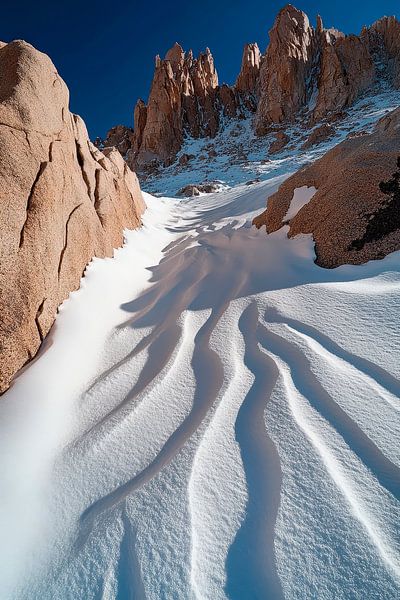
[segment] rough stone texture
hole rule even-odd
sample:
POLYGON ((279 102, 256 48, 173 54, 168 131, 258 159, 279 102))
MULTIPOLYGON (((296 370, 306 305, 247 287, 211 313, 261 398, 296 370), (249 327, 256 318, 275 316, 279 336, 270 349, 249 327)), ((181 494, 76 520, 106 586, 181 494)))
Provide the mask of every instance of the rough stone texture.
POLYGON ((127 127, 123 125, 118 125, 109 130, 106 138, 103 143, 104 147, 109 147, 114 146, 124 157, 132 146, 134 138, 133 129, 127 127))
POLYGON ((276 124, 286 124, 299 119, 310 126, 326 120, 330 122, 340 119, 344 111, 366 90, 374 85, 378 77, 400 88, 400 24, 395 17, 385 17, 362 31, 360 35, 346 35, 334 28, 326 29, 319 15, 315 30, 304 13, 288 3, 278 14, 270 35, 270 42, 265 54, 261 55, 257 44, 247 44, 244 48, 240 72, 234 86, 224 84, 220 86, 211 53, 208 49, 195 60, 191 51, 185 53, 179 44, 175 44, 162 60, 157 56, 155 73, 147 107, 142 100, 137 103, 134 115, 134 137, 129 128, 115 139, 130 166, 143 172, 170 164, 174 161, 186 134, 195 138, 214 137, 226 118, 243 118, 250 111, 256 113, 254 125, 257 136, 276 130, 276 124))
POLYGON ((322 266, 332 268, 346 263, 359 264, 372 259, 378 259, 400 248, 400 230, 393 231, 377 240, 365 244, 362 249, 356 250, 352 245, 354 241, 363 238, 372 215, 376 215, 379 210, 387 205, 388 200, 379 187, 379 182, 388 180, 396 169, 397 159, 400 152, 400 109, 397 109, 379 121, 373 133, 344 141, 313 164, 303 168, 287 180, 269 200, 266 211, 254 220, 254 224, 258 227, 266 226, 269 233, 282 227, 282 220, 288 209, 295 189, 304 186, 313 186, 317 188, 317 192, 309 203, 303 207, 290 222, 289 237, 295 236, 300 233, 312 233, 316 245, 317 263, 322 266))
POLYGON ((275 139, 270 145, 269 150, 269 154, 272 155, 276 154, 282 151, 285 146, 287 145, 290 140, 289 136, 284 132, 282 131, 278 131, 275 135, 275 139))
MULTIPOLYGON (((132 144, 128 159, 130 165, 140 167, 155 160, 167 165, 173 161, 182 144, 184 133, 188 133, 194 137, 205 136, 215 137, 219 123, 219 116, 216 110, 218 78, 211 53, 208 48, 194 60, 192 51, 185 53, 177 42, 167 53, 163 61, 157 56, 155 71, 147 106, 140 100, 135 107, 135 138, 132 144)), ((233 114, 226 98, 226 110, 233 114)))
POLYGON ((246 94, 247 93, 251 94, 255 92, 257 88, 260 68, 261 54, 258 45, 255 43, 245 45, 243 52, 241 69, 235 84, 235 87, 238 92, 246 94))
POLYGON ((0 392, 4 391, 19 368, 34 356, 53 323, 58 306, 71 291, 78 288, 83 271, 92 257, 112 256, 114 248, 123 244, 123 227, 134 228, 140 226, 140 216, 145 208, 136 176, 130 171, 117 150, 110 148, 101 153, 89 140, 83 121, 68 110, 69 93, 50 59, 23 41, 16 41, 0 47, 0 274, 0 392))
POLYGON ((333 34, 329 31, 323 31, 320 36, 322 50, 321 48, 320 71, 318 81, 318 89, 316 105, 313 115, 314 121, 318 121, 329 113, 339 111, 345 107, 351 105, 362 92, 372 85, 375 78, 375 67, 367 46, 360 38, 354 35, 345 36, 337 33, 333 34))
POLYGON ((218 89, 219 97, 220 101, 224 115, 232 118, 236 117, 238 113, 238 102, 237 97, 233 88, 225 84, 224 84, 218 89))
POLYGON ((371 52, 375 52, 387 68, 391 81, 396 88, 400 88, 400 22, 393 16, 391 17, 384 17, 376 22, 368 29, 363 31, 362 39, 367 40, 371 52))
MULTIPOLYGON (((303 112, 312 112, 312 121, 315 122, 326 117, 329 113, 341 111, 345 107, 351 105, 362 92, 372 85, 375 79, 375 70, 373 58, 370 52, 369 36, 364 34, 360 36, 351 35, 347 36, 335 29, 324 29, 321 17, 317 17, 317 29, 311 28, 307 15, 288 4, 280 11, 270 34, 270 43, 260 69, 260 100, 258 106, 255 125, 257 134, 262 135, 268 132, 271 124, 291 121, 303 112)), ((380 28, 382 32, 379 38, 388 50, 389 56, 398 57, 399 36, 396 28, 398 23, 395 19, 388 25, 385 20, 380 28)), ((394 65, 392 70, 397 71, 394 65)))
POLYGON ((316 42, 315 33, 309 22, 308 18, 303 12, 288 4, 279 13, 273 27, 269 33, 270 43, 260 69, 260 99, 257 111, 255 127, 257 134, 262 135, 266 132, 270 123, 279 123, 295 118, 300 108, 306 104, 308 90, 307 83, 310 77, 313 66, 316 42))
POLYGON ((335 135, 336 129, 332 126, 327 124, 323 124, 313 129, 311 133, 301 148, 306 149, 310 148, 313 146, 327 140, 335 135))
POLYGON ((180 189, 177 195, 181 197, 188 197, 197 196, 201 193, 205 193, 207 194, 217 192, 221 186, 220 182, 205 182, 207 183, 195 184, 190 184, 180 189))
POLYGON ((235 84, 235 90, 237 93, 240 102, 250 111, 255 112, 257 107, 259 95, 259 82, 261 59, 261 54, 258 45, 255 43, 245 45, 243 52, 241 69, 235 84))

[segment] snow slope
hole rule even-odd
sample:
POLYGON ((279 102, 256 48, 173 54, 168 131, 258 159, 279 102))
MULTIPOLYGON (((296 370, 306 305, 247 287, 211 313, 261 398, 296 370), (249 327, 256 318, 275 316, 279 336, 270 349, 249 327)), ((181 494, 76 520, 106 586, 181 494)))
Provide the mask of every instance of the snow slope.
POLYGON ((56 324, 38 359, 27 368, 0 402, 0 598, 37 600, 218 599, 394 600, 400 596, 400 386, 398 319, 400 304, 400 252, 363 266, 324 270, 315 265, 312 239, 304 235, 288 241, 285 227, 269 236, 249 225, 284 176, 248 186, 240 185, 220 193, 182 201, 145 195, 148 206, 143 230, 127 233, 127 243, 112 259, 92 261, 80 288, 62 306, 56 324))
POLYGON ((391 89, 387 82, 383 80, 378 82, 374 90, 370 90, 351 107, 347 108, 344 118, 331 122, 335 130, 333 137, 305 150, 301 148, 312 131, 308 128, 306 117, 302 117, 284 129, 290 140, 280 153, 270 156, 269 147, 276 137, 274 132, 262 137, 255 136, 252 121, 255 116, 250 114, 244 119, 227 119, 221 123, 221 127, 215 138, 186 139, 175 163, 150 176, 143 183, 143 188, 156 195, 176 196, 180 189, 190 184, 199 184, 206 181, 218 181, 227 186, 233 186, 255 179, 266 180, 298 169, 320 157, 349 135, 358 135, 372 130, 376 122, 388 112, 398 107, 400 103, 400 91, 391 89), (179 159, 184 153, 192 157, 185 166, 179 165, 179 159))

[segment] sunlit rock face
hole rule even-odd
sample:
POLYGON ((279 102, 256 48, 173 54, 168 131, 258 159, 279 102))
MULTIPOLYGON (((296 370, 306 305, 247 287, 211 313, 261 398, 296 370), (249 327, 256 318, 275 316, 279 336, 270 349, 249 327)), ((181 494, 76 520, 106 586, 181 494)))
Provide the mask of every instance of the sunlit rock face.
POLYGON ((72 290, 77 289, 85 267, 93 257, 112 256, 114 248, 123 244, 123 228, 137 228, 140 224, 144 205, 136 175, 130 170, 117 150, 109 147, 102 154, 89 140, 85 125, 79 117, 69 112, 69 92, 49 58, 24 41, 15 41, 0 47, 0 288, 0 393, 6 389, 16 371, 34 356, 53 323, 58 306, 72 290))
POLYGON ((400 248, 400 234, 398 214, 400 198, 400 172, 392 173, 400 167, 399 155, 400 141, 400 108, 380 119, 372 133, 349 139, 336 146, 315 162, 301 169, 286 181, 269 200, 266 211, 254 220, 254 224, 259 228, 265 225, 268 232, 276 231, 282 227, 295 190, 304 186, 317 188, 311 201, 299 211, 289 224, 289 236, 293 237, 301 233, 312 234, 316 244, 317 261, 321 266, 333 268, 343 264, 358 264, 381 258, 400 248))
POLYGON ((118 147, 132 168, 148 173, 172 164, 188 136, 192 138, 214 137, 232 119, 251 119, 253 129, 258 136, 263 136, 279 128, 300 120, 307 128, 321 122, 337 120, 364 93, 383 81, 395 88, 400 87, 400 24, 395 17, 384 17, 369 27, 364 27, 359 35, 347 35, 333 28, 325 28, 321 17, 317 16, 315 28, 304 12, 289 4, 280 10, 269 33, 269 45, 263 55, 256 43, 245 44, 239 74, 234 85, 220 84, 212 55, 208 48, 195 59, 191 51, 185 52, 177 42, 166 54, 164 60, 157 56, 154 76, 147 104, 139 99, 134 111, 134 134, 130 128, 113 128, 104 143, 118 147))

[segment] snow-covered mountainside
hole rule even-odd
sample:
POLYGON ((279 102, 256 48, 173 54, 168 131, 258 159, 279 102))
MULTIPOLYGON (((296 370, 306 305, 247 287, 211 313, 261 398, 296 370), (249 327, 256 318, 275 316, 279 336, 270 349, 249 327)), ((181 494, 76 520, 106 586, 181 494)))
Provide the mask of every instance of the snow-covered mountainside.
MULTIPOLYGON (((80 287, 62 306, 55 325, 38 358, 17 379, 0 403, 0 473, 3 484, 0 502, 0 597, 30 600, 227 599, 395 600, 400 594, 400 384, 398 322, 400 303, 400 252, 394 253, 380 261, 328 270, 316 266, 311 236, 286 237, 286 227, 270 235, 251 226, 251 219, 265 207, 265 200, 302 159, 286 155, 267 165, 256 164, 250 176, 260 172, 264 180, 251 186, 237 185, 220 193, 182 200, 147 196, 143 230, 128 233, 126 245, 111 259, 93 260, 80 287)), ((190 179, 182 173, 178 184, 166 176, 153 185, 171 191, 190 179)), ((290 212, 312 197, 313 190, 297 190, 290 212)), ((231 184, 248 174, 245 166, 225 179, 231 184)), ((385 108, 381 103, 367 110, 378 113, 385 108)))
POLYGON ((227 119, 214 139, 205 138, 195 139, 191 137, 186 138, 176 161, 170 166, 148 176, 141 175, 142 185, 153 194, 175 196, 183 188, 191 184, 195 185, 207 182, 220 182, 224 186, 232 186, 257 179, 263 181, 290 171, 295 171, 305 164, 314 161, 349 135, 353 136, 371 130, 377 120, 400 105, 400 91, 392 89, 383 81, 357 101, 340 120, 326 123, 333 128, 331 137, 322 140, 307 148, 302 148, 312 133, 320 128, 320 123, 310 130, 300 119, 285 129, 289 141, 280 151, 271 156, 269 149, 277 136, 274 132, 262 137, 255 136, 253 125, 254 115, 248 114, 246 119, 227 119), (187 163, 180 164, 181 157, 190 157, 187 163))

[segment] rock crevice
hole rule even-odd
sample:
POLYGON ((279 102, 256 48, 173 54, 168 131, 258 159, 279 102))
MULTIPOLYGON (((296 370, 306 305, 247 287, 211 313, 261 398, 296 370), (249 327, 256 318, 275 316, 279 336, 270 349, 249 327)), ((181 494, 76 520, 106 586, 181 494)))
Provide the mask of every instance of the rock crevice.
POLYGON ((142 213, 145 208, 136 176, 128 168, 118 150, 110 149, 102 153, 90 143, 84 122, 69 112, 69 96, 67 88, 60 77, 54 78, 56 71, 50 59, 23 41, 13 41, 0 48, 0 218, 0 315, 0 392, 6 390, 14 374, 35 355, 53 323, 58 307, 71 291, 77 289, 86 266, 93 257, 113 256, 113 250, 123 243, 123 229, 140 227, 142 213), (94 207, 94 188, 97 171, 100 171, 98 205, 94 207))

